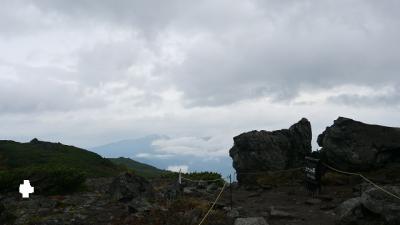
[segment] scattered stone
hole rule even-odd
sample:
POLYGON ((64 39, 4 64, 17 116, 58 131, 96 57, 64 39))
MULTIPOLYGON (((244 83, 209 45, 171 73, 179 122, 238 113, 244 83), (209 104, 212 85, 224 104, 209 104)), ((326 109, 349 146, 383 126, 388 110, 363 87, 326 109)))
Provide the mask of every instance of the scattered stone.
POLYGON ((249 217, 247 218, 237 218, 234 223, 234 225, 268 225, 267 221, 262 217, 249 217))
POLYGON ((322 200, 323 201, 327 201, 328 202, 333 200, 333 197, 329 195, 317 195, 316 198, 322 200))
POLYGON ((305 203, 309 205, 314 205, 319 204, 323 201, 321 200, 316 198, 312 198, 305 201, 305 203))
POLYGON ((355 198, 352 198, 344 202, 336 208, 335 212, 337 216, 337 224, 344 225, 356 224, 357 220, 363 217, 361 206, 361 202, 359 197, 355 198))
POLYGON ((145 199, 134 199, 127 205, 129 214, 130 213, 136 213, 149 212, 152 207, 152 205, 145 199))
POLYGON ((233 218, 238 218, 240 215, 239 210, 236 209, 236 208, 232 208, 234 209, 230 209, 227 213, 227 216, 233 218))
POLYGON ((278 210, 273 207, 270 208, 270 212, 269 214, 271 218, 295 218, 296 216, 290 213, 286 212, 282 210, 278 210))
POLYGON ((257 192, 254 192, 248 195, 249 198, 257 197, 261 196, 262 193, 259 191, 255 191, 257 192))
POLYGON ((264 190, 271 190, 273 188, 272 185, 265 184, 261 184, 260 187, 264 190))
POLYGON ((245 185, 243 188, 247 191, 257 191, 259 188, 259 186, 255 185, 245 185))
POLYGON ((195 225, 195 224, 197 225, 199 220, 200 220, 202 214, 202 210, 198 208, 196 208, 185 212, 183 215, 184 224, 195 225))
POLYGON ((197 184, 197 188, 200 189, 205 189, 207 186, 207 182, 205 181, 199 181, 197 184))
POLYGON ((193 187, 184 187, 183 190, 184 195, 185 194, 189 194, 189 195, 194 193, 195 192, 195 188, 193 187))
POLYGON ((337 205, 333 203, 327 203, 329 204, 325 204, 320 207, 321 210, 326 211, 334 209, 338 206, 337 205))
POLYGON ((154 197, 154 191, 152 186, 147 180, 142 177, 127 172, 120 175, 113 180, 109 188, 109 192, 113 199, 124 202, 128 202, 135 198, 141 197, 145 197, 149 198, 154 197))
POLYGON ((211 184, 207 186, 207 190, 208 192, 212 192, 218 189, 218 185, 217 184, 213 182, 212 184, 211 182, 211 184))
POLYGON ((256 183, 257 174, 253 172, 261 172, 279 170, 300 167, 304 164, 305 156, 311 154, 311 127, 310 122, 304 118, 297 123, 293 125, 288 129, 284 129, 275 131, 253 131, 241 134, 238 136, 234 137, 234 145, 230 150, 230 155, 233 160, 233 166, 237 172, 237 179, 240 184, 252 184, 256 183))

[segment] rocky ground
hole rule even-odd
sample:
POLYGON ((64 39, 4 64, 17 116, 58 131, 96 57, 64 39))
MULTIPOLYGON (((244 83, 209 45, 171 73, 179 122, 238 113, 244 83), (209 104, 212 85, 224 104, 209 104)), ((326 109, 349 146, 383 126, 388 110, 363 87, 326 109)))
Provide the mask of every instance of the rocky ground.
MULTIPOLYGON (((234 138, 234 147, 229 151, 241 185, 234 184, 228 187, 203 224, 214 225, 291 225, 400 225, 400 185, 400 128, 395 128, 366 124, 346 118, 340 117, 318 137, 318 144, 323 148, 318 152, 311 152, 311 123, 304 118, 289 128, 276 131, 253 131, 242 134, 234 138), (324 163, 314 181, 322 181, 322 193, 313 196, 304 189, 304 172, 302 168, 305 164, 305 156, 313 156, 320 159, 324 163), (359 171, 390 194, 370 184, 359 176, 347 176, 328 170, 328 164, 340 170, 351 171, 359 171)), ((113 178, 91 179, 86 182, 86 189, 74 194, 62 196, 39 196, 34 194, 29 200, 23 200, 18 193, 0 194, 0 224, 56 224, 130 224, 153 225, 197 225, 206 214, 222 187, 223 183, 205 182, 193 182, 186 180, 182 186, 177 185, 177 179, 158 179, 150 181, 130 173, 125 173, 113 178)))
MULTIPOLYGON (((38 196, 33 194, 29 200, 22 200, 18 194, 1 195, 0 218, 3 224, 119 224, 169 224, 173 225, 188 224, 198 224, 221 189, 221 187, 211 183, 187 183, 184 188, 180 189, 173 180, 155 180, 151 184, 135 176, 122 175, 116 179, 94 179, 87 181, 87 191, 65 196, 38 196)), ((246 218, 261 217, 253 224, 263 224, 259 219, 265 220, 268 225, 291 225, 372 224, 397 224, 384 221, 399 221, 400 211, 400 202, 372 189, 368 184, 339 184, 323 186, 322 193, 313 197, 300 183, 295 183, 275 186, 242 186, 232 185, 232 194, 233 206, 231 210, 231 190, 229 186, 225 189, 221 198, 204 224, 249 224, 247 220, 237 218, 246 218)), ((399 186, 391 191, 400 194, 399 186)))

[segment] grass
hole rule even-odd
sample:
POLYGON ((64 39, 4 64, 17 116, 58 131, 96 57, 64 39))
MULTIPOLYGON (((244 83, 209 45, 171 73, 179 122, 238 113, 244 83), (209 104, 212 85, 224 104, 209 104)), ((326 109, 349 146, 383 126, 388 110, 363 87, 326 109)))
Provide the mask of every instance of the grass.
POLYGON ((87 178, 113 176, 118 174, 124 170, 124 169, 103 158, 95 153, 79 148, 58 143, 42 142, 35 139, 28 143, 20 143, 12 141, 0 141, 0 192, 16 192, 23 180, 30 180, 35 189, 35 193, 44 195, 59 194, 66 194, 84 189, 83 184, 87 178))
POLYGON ((99 177, 112 176, 121 172, 121 168, 115 165, 110 161, 101 157, 97 154, 86 150, 71 146, 55 143, 36 141, 33 140, 29 143, 20 143, 12 141, 0 141, 0 171, 5 170, 20 169, 32 167, 62 167, 74 169, 84 173, 89 177, 99 177))

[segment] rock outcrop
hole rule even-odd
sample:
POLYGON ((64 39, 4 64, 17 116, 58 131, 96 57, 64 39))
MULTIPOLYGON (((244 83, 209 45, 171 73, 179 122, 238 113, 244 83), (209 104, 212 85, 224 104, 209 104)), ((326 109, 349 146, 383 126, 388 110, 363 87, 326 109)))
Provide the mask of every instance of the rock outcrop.
POLYGON ((304 118, 297 123, 293 125, 288 129, 284 129, 275 131, 253 131, 241 134, 233 138, 234 140, 234 145, 230 150, 230 155, 233 160, 233 167, 236 169, 238 182, 242 184, 245 183, 255 183, 254 173, 269 171, 280 170, 298 167, 303 165, 305 156, 311 153, 311 143, 312 135, 310 122, 304 118))
POLYGON ((326 128, 324 132, 318 136, 318 144, 322 147, 321 151, 323 159, 331 165, 337 168, 345 170, 366 171, 383 167, 387 164, 393 162, 400 162, 400 128, 387 127, 383 126, 367 124, 347 118, 339 117, 332 126, 326 128))
POLYGON ((113 199, 118 201, 127 202, 137 198, 150 198, 154 197, 154 191, 152 185, 144 178, 131 173, 126 172, 120 175, 114 179, 110 185, 109 193, 113 199))
MULTIPOLYGON (((343 202, 340 206, 335 209, 337 217, 336 224, 341 225, 361 225, 378 224, 395 225, 400 224, 400 201, 392 196, 389 195, 374 187, 371 187, 362 193, 361 197, 353 198, 343 202)), ((395 186, 391 186, 387 185, 389 186, 384 186, 384 188, 394 194, 400 195, 400 188, 395 186)))

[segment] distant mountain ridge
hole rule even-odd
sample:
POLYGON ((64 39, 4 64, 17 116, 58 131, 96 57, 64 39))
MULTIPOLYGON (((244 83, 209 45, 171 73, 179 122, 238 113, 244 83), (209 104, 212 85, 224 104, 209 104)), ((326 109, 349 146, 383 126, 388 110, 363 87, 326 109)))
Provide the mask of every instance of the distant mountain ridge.
POLYGON ((184 165, 189 167, 189 171, 193 172, 196 171, 211 171, 220 173, 225 176, 234 173, 231 159, 227 152, 226 156, 216 157, 197 156, 181 154, 164 154, 157 149, 157 146, 153 145, 153 142, 160 139, 169 139, 170 137, 163 135, 151 135, 143 137, 119 141, 95 147, 89 149, 105 157, 110 158, 126 157, 150 165, 166 170, 171 167, 180 166, 184 165))
POLYGON ((146 153, 154 150, 154 147, 152 145, 153 141, 163 138, 168 138, 167 136, 157 135, 151 135, 143 137, 132 139, 123 140, 91 148, 89 149, 103 156, 108 158, 123 157, 127 157, 132 158, 141 153, 146 153))
POLYGON ((108 160, 109 160, 115 164, 118 165, 124 166, 130 169, 134 170, 135 173, 146 178, 153 178, 160 177, 161 175, 169 173, 168 171, 159 169, 153 166, 148 165, 134 160, 129 158, 121 157, 117 158, 108 158, 108 160))
POLYGON ((124 171, 124 167, 132 170, 137 174, 144 177, 151 178, 159 176, 162 174, 167 173, 167 171, 127 158, 105 158, 93 152, 72 146, 56 143, 40 141, 36 138, 26 144, 8 140, 0 140, 0 172, 16 169, 27 169, 35 167, 63 167, 75 169, 86 174, 90 177, 114 176, 124 171))

